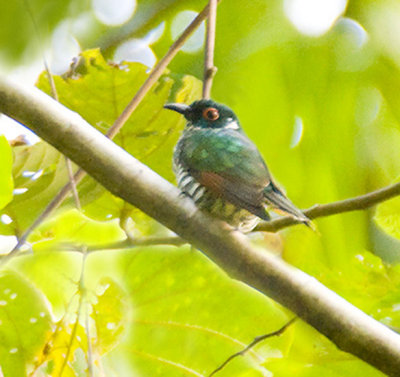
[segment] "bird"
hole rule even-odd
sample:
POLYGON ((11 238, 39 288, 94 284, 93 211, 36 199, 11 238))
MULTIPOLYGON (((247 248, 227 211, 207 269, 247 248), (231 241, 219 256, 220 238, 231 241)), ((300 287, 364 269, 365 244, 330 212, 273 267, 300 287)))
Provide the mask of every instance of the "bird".
POLYGON ((190 105, 179 103, 164 104, 164 108, 177 112, 185 117, 187 123, 174 149, 173 156, 173 168, 179 188, 183 194, 190 197, 195 203, 197 207, 226 222, 236 229, 246 233, 254 229, 260 220, 270 221, 269 210, 290 215, 299 222, 309 225, 310 221, 286 196, 273 179, 261 154, 254 143, 246 136, 235 113, 227 106, 216 102, 210 99, 202 99, 194 102, 190 105))

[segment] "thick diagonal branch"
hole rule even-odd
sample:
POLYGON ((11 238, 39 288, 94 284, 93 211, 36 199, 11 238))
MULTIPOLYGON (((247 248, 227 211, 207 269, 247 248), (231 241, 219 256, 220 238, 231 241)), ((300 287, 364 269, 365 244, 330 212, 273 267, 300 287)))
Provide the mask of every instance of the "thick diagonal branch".
POLYGON ((233 278, 240 280, 270 297, 290 309, 330 339, 341 349, 355 355, 391 376, 398 376, 400 369, 400 336, 364 313, 321 284, 317 280, 290 266, 278 258, 266 252, 254 249, 243 234, 233 230, 226 224, 208 216, 197 209, 190 199, 181 197, 179 190, 162 178, 92 127, 77 114, 67 109, 37 89, 27 89, 0 77, 0 111, 12 118, 24 124, 72 160, 110 191, 143 211, 169 228, 199 249, 222 268, 233 278))

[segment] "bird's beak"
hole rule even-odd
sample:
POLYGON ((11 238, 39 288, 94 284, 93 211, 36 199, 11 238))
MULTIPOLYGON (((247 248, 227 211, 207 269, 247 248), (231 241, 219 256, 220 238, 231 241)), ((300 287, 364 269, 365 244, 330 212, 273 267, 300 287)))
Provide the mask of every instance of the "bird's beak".
POLYGON ((189 105, 178 103, 170 103, 170 104, 163 105, 165 109, 169 109, 177 112, 183 115, 184 115, 188 114, 190 107, 189 105))

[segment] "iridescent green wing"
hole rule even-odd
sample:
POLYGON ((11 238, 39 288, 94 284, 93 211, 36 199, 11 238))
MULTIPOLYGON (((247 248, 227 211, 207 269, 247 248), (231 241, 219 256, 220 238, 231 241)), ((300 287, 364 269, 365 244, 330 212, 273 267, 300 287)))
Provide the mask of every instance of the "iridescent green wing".
POLYGON ((264 198, 264 188, 270 183, 270 177, 266 166, 256 146, 243 134, 234 130, 204 130, 192 131, 183 140, 180 152, 180 158, 185 168, 189 170, 195 179, 217 195, 229 201, 239 207, 245 209, 264 219, 269 218, 263 206, 264 198))

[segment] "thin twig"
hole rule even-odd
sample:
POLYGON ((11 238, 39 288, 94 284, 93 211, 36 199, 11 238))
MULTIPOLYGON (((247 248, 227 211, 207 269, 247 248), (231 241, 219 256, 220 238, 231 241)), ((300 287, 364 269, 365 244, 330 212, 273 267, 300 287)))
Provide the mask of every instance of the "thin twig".
MULTIPOLYGON (((168 65, 178 52, 182 46, 194 31, 198 28, 201 23, 208 15, 208 4, 202 11, 182 33, 180 37, 175 41, 166 54, 153 69, 149 76, 130 102, 108 131, 107 136, 112 139, 118 132, 134 111, 147 93, 160 77, 168 65)), ((7 263, 10 258, 14 256, 25 242, 29 236, 47 217, 55 209, 65 200, 71 188, 71 184, 67 183, 48 205, 29 228, 25 231, 19 239, 16 245, 5 258, 1 260, 0 264, 7 263)), ((76 186, 86 174, 81 168, 74 175, 74 181, 76 186)))
MULTIPOLYGON (((124 240, 105 244, 81 245, 83 244, 65 242, 59 243, 55 249, 54 245, 41 249, 44 252, 52 251, 65 252, 78 252, 82 253, 82 247, 85 246, 87 254, 100 251, 130 250, 136 247, 157 246, 176 246, 176 247, 188 244, 186 240, 177 236, 155 237, 133 238, 135 239, 128 238, 124 240)), ((0 266, 3 262, 3 259, 9 258, 8 255, 0 255, 0 266)), ((22 255, 23 254, 18 254, 17 256, 22 255)))
MULTIPOLYGON (((46 75, 50 86, 50 90, 52 98, 58 102, 59 102, 59 98, 54 79, 51 73, 44 51, 42 51, 43 64, 45 68, 46 75)), ((76 206, 79 210, 81 209, 80 202, 78 194, 76 187, 76 183, 74 179, 71 162, 67 157, 65 157, 66 165, 69 178, 71 185, 76 206)), ((32 9, 31 9, 27 0, 24 0, 25 5, 28 12, 31 18, 35 31, 35 33, 38 38, 39 42, 40 42, 39 34, 39 30, 32 9)))
POLYGON ((68 361, 71 354, 73 344, 75 340, 78 329, 79 324, 79 320, 83 304, 85 293, 84 287, 85 265, 87 255, 84 251, 83 255, 81 272, 80 277, 78 289, 80 294, 80 296, 76 316, 76 320, 73 327, 67 349, 67 351, 64 357, 63 363, 61 367, 59 372, 58 377, 62 377, 64 370, 67 365, 68 361))
POLYGON ((36 23, 36 18, 28 0, 23 0, 24 5, 27 12, 31 20, 33 26, 34 32, 34 36, 37 41, 39 48, 40 48, 43 61, 43 66, 44 64, 46 74, 50 85, 51 95, 58 103, 59 100, 58 95, 53 78, 51 74, 50 69, 47 63, 47 60, 45 55, 44 50, 41 45, 42 40, 37 22, 36 23))
POLYGON ((45 69, 47 78, 49 82, 51 94, 52 98, 58 102, 59 102, 59 97, 56 88, 53 76, 52 75, 46 59, 43 53, 43 62, 45 69))
POLYGON ((209 375, 209 377, 211 377, 221 370, 233 359, 239 356, 242 356, 256 345, 262 341, 268 338, 275 336, 279 336, 283 333, 284 333, 287 328, 296 321, 297 317, 295 317, 278 330, 271 333, 266 334, 259 336, 258 336, 248 345, 243 349, 227 358, 224 362, 209 375))
POLYGON ((137 238, 133 239, 129 238, 123 241, 102 245, 94 245, 88 246, 88 252, 98 251, 103 250, 114 250, 124 248, 143 246, 151 246, 164 245, 179 246, 183 245, 188 242, 180 237, 176 236, 171 236, 169 237, 153 237, 137 238))
MULTIPOLYGON (((171 236, 169 237, 154 237, 132 238, 128 238, 122 241, 112 242, 104 244, 92 245, 84 245, 87 253, 93 253, 97 251, 129 250, 130 250, 136 247, 144 246, 181 246, 189 243, 182 238, 177 236, 171 236)), ((82 252, 82 244, 70 242, 62 242, 57 245, 57 251, 64 252, 82 252)), ((50 246, 49 248, 45 248, 41 251, 54 251, 54 246, 50 246)), ((3 264, 3 259, 8 258, 8 255, 0 256, 0 264, 3 264)))
MULTIPOLYGON (((70 159, 69 160, 66 156, 65 158, 66 166, 71 188, 76 206, 81 211, 81 207, 78 193, 77 188, 77 183, 75 180, 70 159)), ((43 61, 45 68, 46 73, 50 86, 51 91, 51 95, 53 99, 59 102, 59 98, 54 79, 51 73, 45 57, 43 53, 43 61)))
POLYGON ((210 98, 213 79, 217 70, 217 69, 214 65, 214 56, 215 42, 216 26, 217 0, 209 0, 208 18, 207 25, 207 30, 205 52, 204 70, 203 91, 203 98, 206 99, 210 98))
MULTIPOLYGON (((379 203, 400 195, 400 182, 366 194, 352 198, 321 205, 317 204, 302 212, 309 218, 312 219, 329 216, 341 213, 367 209, 379 203)), ((255 231, 262 231, 275 232, 283 228, 294 225, 299 224, 294 218, 287 216, 268 222, 264 222, 258 225, 255 229, 255 231)))
MULTIPOLYGON (((122 241, 119 241, 106 244, 87 245, 87 252, 89 253, 99 251, 106 251, 128 249, 141 246, 156 246, 161 245, 176 246, 180 246, 185 244, 188 242, 183 239, 177 236, 165 237, 155 237, 133 238, 128 238, 122 241)), ((62 243, 57 246, 59 251, 81 251, 82 245, 73 243, 62 243)), ((54 247, 51 247, 51 250, 54 250, 54 247)))
POLYGON ((94 372, 93 365, 94 367, 93 354, 90 333, 89 318, 89 314, 87 298, 87 294, 84 277, 84 271, 86 259, 88 255, 88 251, 86 245, 81 249, 83 253, 82 265, 83 263, 82 269, 81 276, 79 284, 79 289, 82 301, 86 299, 85 322, 85 332, 87 340, 87 353, 88 373, 89 377, 94 377, 94 372))
MULTIPOLYGON (((59 102, 59 98, 54 79, 51 73, 44 51, 42 51, 43 64, 45 69, 46 75, 50 86, 50 90, 52 98, 58 102, 59 102)), ((66 156, 65 158, 68 174, 72 189, 76 205, 79 210, 81 209, 78 195, 73 175, 71 162, 66 156)), ((40 45, 39 29, 34 16, 32 9, 31 10, 28 0, 23 0, 27 11, 30 16, 36 35, 40 45)))
POLYGON ((89 319, 89 315, 88 310, 86 310, 85 317, 85 329, 87 341, 87 355, 88 361, 87 359, 88 365, 88 371, 89 377, 94 377, 94 371, 93 367, 94 363, 93 362, 93 354, 91 341, 90 336, 89 319))
POLYGON ((77 189, 77 183, 74 177, 71 160, 66 157, 65 156, 65 160, 69 178, 70 183, 70 187, 72 191, 76 207, 80 212, 81 210, 81 205, 78 192, 77 189))

